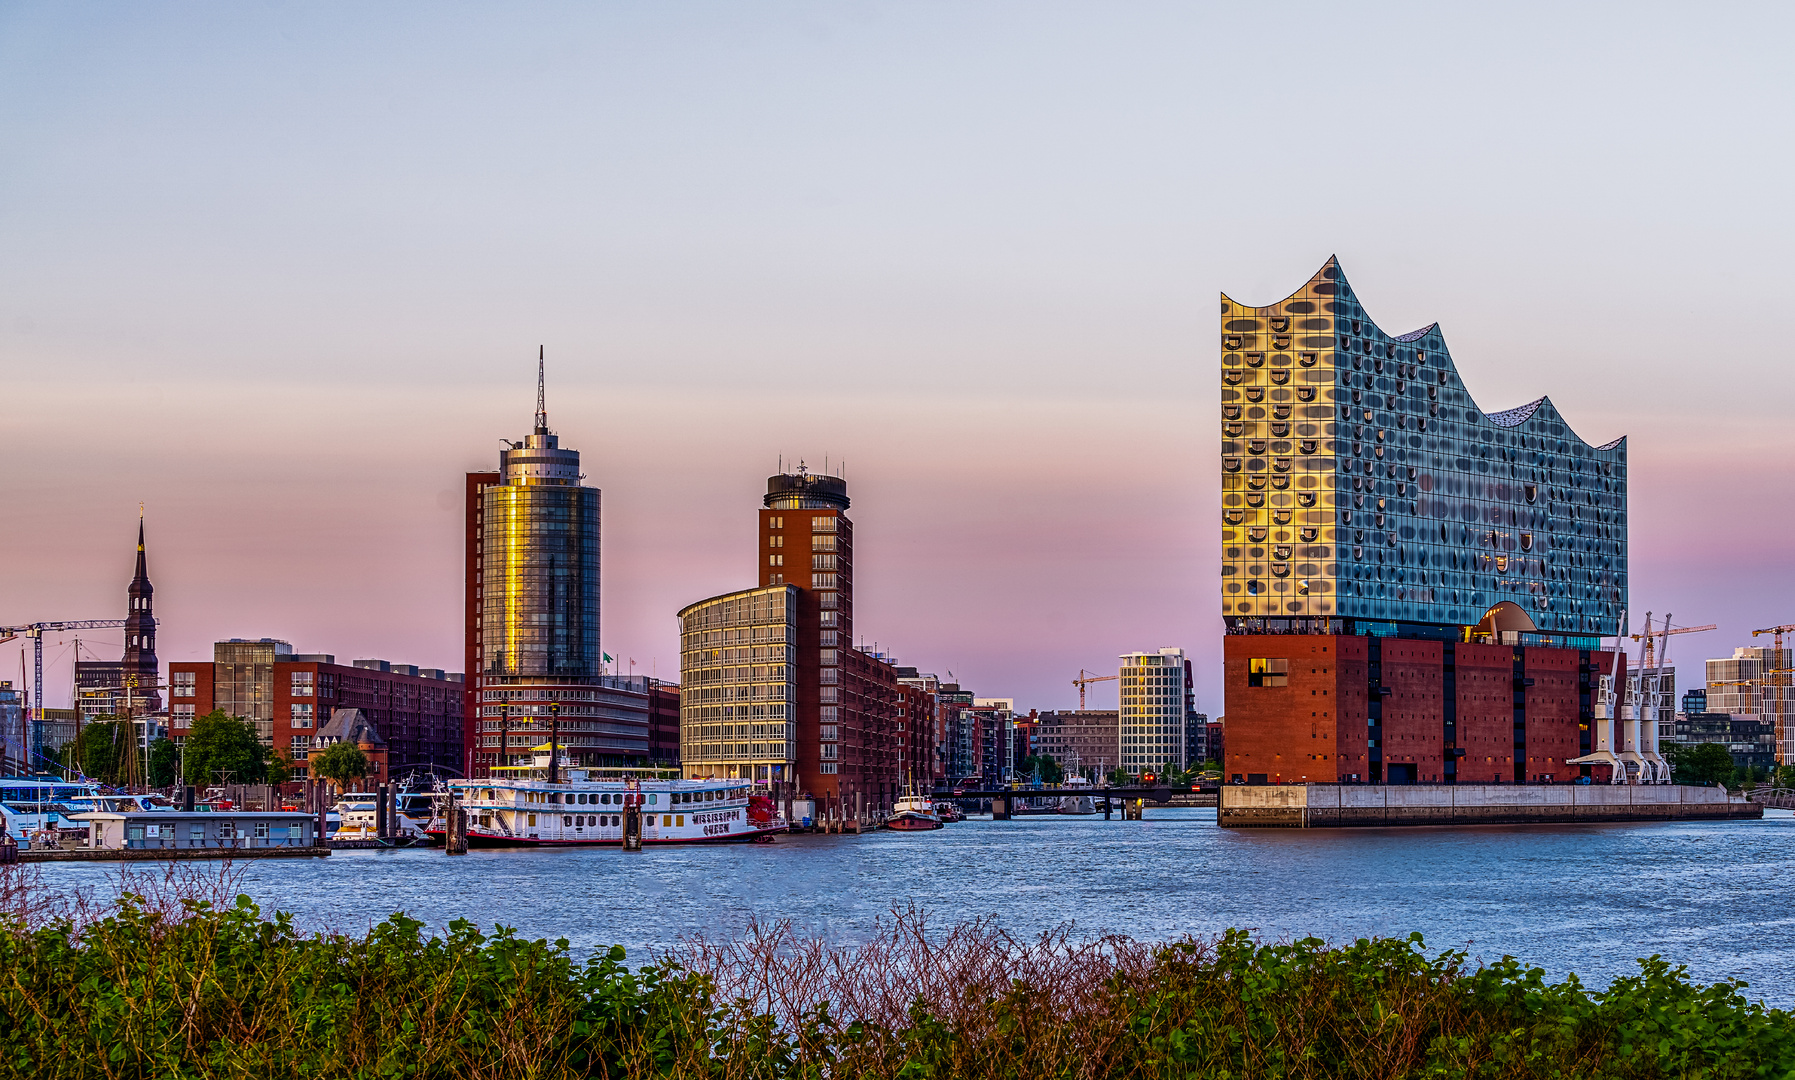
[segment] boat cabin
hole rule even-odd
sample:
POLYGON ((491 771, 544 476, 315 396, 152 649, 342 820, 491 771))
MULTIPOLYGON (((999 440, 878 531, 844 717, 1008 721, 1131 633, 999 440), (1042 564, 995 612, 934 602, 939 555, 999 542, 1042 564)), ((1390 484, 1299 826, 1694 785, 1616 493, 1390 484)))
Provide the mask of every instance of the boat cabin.
POLYGON ((89 849, 158 849, 302 847, 313 844, 316 818, 302 812, 200 811, 190 812, 173 810, 141 812, 95 812, 73 815, 71 820, 89 825, 89 849))

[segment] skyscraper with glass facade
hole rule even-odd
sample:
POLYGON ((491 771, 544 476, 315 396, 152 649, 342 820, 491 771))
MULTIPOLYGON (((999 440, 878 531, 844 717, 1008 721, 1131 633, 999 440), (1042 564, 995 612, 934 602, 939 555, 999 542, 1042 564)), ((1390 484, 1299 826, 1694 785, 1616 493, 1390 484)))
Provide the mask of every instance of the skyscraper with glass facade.
POLYGON ((638 698, 606 684, 599 639, 600 491, 582 484, 579 452, 561 446, 548 424, 541 366, 533 430, 521 441, 505 443, 497 473, 470 473, 467 478, 467 626, 469 695, 465 743, 468 776, 487 776, 491 769, 528 764, 532 751, 557 735, 564 756, 591 766, 620 766, 645 763, 648 752, 648 718, 638 698))
POLYGON ((1593 681, 1608 670, 1599 639, 1625 632, 1627 601, 1626 439, 1593 445, 1576 435, 1546 396, 1497 413, 1481 410, 1465 388, 1437 325, 1393 335, 1373 322, 1332 258, 1301 289, 1267 307, 1221 298, 1222 612, 1226 626, 1227 770, 1238 782, 1539 782, 1591 775, 1591 765, 1568 760, 1589 754, 1593 681))
POLYGON ((1465 389, 1437 325, 1393 336, 1374 324, 1333 258, 1299 290, 1279 303, 1259 308, 1221 298, 1223 615, 1232 634, 1277 630, 1394 634, 1401 627, 1519 633, 1536 642, 1588 642, 1621 631, 1627 604, 1626 439, 1593 446, 1576 435, 1546 396, 1500 412, 1483 412, 1465 389))

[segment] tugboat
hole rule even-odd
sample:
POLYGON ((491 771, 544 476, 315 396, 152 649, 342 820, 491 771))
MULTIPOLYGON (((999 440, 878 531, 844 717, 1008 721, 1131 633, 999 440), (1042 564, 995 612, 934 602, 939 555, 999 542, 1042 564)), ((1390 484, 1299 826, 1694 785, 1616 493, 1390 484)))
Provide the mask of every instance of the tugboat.
POLYGON ((931 799, 925 796, 912 794, 898 800, 892 813, 885 822, 888 828, 898 831, 929 831, 943 828, 944 824, 931 799))

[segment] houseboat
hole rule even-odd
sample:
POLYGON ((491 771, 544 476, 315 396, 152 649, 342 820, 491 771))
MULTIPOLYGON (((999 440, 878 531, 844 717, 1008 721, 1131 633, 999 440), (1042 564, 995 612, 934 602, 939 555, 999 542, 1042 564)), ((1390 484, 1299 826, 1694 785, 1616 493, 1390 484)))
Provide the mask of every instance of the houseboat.
POLYGON ((656 779, 598 778, 577 766, 559 773, 567 779, 552 782, 544 777, 512 777, 449 781, 424 831, 439 842, 445 835, 445 807, 453 796, 467 814, 467 839, 470 846, 619 846, 624 842, 624 813, 630 805, 640 808, 643 845, 744 842, 768 839, 787 830, 787 824, 776 817, 771 799, 751 794, 751 781, 724 779, 656 779))

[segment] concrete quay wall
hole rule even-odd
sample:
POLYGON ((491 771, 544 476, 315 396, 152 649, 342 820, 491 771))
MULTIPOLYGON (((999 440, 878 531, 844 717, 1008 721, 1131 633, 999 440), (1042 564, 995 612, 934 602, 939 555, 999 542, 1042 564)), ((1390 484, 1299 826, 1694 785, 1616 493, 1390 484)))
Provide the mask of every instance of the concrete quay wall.
POLYGON ((1311 785, 1223 786, 1217 820, 1222 827, 1253 828, 1377 827, 1427 825, 1532 824, 1762 818, 1762 806, 1718 788, 1681 785, 1474 784, 1417 786, 1412 785, 1311 785))

